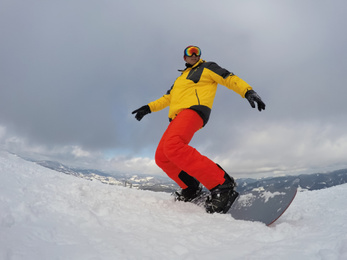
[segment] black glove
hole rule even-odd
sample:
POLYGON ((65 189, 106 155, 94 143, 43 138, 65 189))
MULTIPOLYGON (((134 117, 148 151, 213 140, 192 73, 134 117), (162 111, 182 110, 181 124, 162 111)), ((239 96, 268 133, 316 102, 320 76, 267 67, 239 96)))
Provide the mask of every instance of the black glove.
POLYGON ((136 112, 135 118, 139 121, 146 115, 150 113, 151 113, 150 108, 148 105, 145 105, 140 108, 133 111, 132 114, 135 114, 136 112))
POLYGON ((259 95, 253 90, 249 90, 245 95, 245 97, 249 102, 252 107, 255 108, 255 103, 253 102, 256 102, 258 106, 258 110, 261 111, 261 110, 265 110, 265 104, 261 99, 259 95))

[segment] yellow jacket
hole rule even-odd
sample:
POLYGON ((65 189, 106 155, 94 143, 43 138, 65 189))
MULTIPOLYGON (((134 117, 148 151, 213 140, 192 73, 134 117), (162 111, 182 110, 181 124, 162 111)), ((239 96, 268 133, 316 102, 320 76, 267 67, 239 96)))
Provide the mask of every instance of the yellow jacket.
POLYGON ((244 98, 247 91, 253 88, 243 80, 237 76, 213 62, 206 62, 200 59, 194 66, 185 68, 182 73, 175 81, 170 90, 162 97, 148 104, 150 108, 151 112, 156 112, 170 106, 169 113, 168 115, 170 120, 174 119, 182 110, 189 108, 197 111, 204 121, 204 125, 207 123, 215 96, 218 84, 225 86, 239 94, 244 98))

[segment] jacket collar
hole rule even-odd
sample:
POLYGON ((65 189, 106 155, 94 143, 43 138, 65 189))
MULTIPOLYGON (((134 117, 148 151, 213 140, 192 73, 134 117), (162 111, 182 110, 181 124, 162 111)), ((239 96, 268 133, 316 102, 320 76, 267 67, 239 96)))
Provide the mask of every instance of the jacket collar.
POLYGON ((205 62, 206 61, 201 59, 193 65, 191 65, 187 63, 185 64, 186 66, 186 68, 182 70, 177 70, 181 72, 182 72, 188 69, 193 68, 194 68, 205 62))

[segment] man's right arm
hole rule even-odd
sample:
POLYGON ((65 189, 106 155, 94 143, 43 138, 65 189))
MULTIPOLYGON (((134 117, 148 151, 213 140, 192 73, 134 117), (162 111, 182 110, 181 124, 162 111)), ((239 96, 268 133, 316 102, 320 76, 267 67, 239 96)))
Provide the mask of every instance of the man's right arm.
POLYGON ((162 96, 162 97, 148 104, 152 112, 156 112, 161 110, 165 108, 170 105, 171 101, 171 91, 173 87, 173 84, 170 89, 166 92, 166 94, 162 96))
POLYGON ((165 95, 158 99, 152 102, 151 102, 147 105, 145 105, 138 109, 133 111, 132 114, 135 114, 135 118, 139 121, 146 115, 152 112, 156 112, 161 110, 165 108, 170 105, 171 99, 171 94, 170 94, 172 87, 165 95))
POLYGON ((156 112, 161 110, 165 108, 170 105, 171 99, 171 95, 169 94, 165 94, 165 95, 158 99, 154 101, 149 103, 148 105, 150 108, 151 112, 156 112))

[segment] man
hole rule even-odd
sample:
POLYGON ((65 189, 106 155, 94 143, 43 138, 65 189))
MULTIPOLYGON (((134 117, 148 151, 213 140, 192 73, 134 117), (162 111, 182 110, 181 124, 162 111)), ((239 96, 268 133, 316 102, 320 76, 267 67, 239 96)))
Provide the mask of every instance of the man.
POLYGON ((200 48, 196 46, 188 46, 184 51, 184 59, 186 63, 186 69, 182 70, 180 75, 175 81, 170 90, 162 97, 132 112, 139 121, 146 115, 152 112, 156 112, 169 106, 169 115, 170 124, 160 140, 155 156, 156 164, 183 189, 177 195, 177 200, 186 201, 190 201, 196 197, 201 193, 201 184, 205 186, 211 193, 206 202, 206 211, 210 213, 226 213, 238 195, 234 188, 236 184, 233 178, 228 175, 220 166, 201 154, 189 144, 194 134, 205 125, 208 121, 216 92, 218 84, 223 85, 237 93, 248 100, 253 109, 256 101, 259 111, 265 110, 265 105, 261 99, 251 86, 234 74, 212 62, 206 62, 200 58, 201 54, 200 48))

